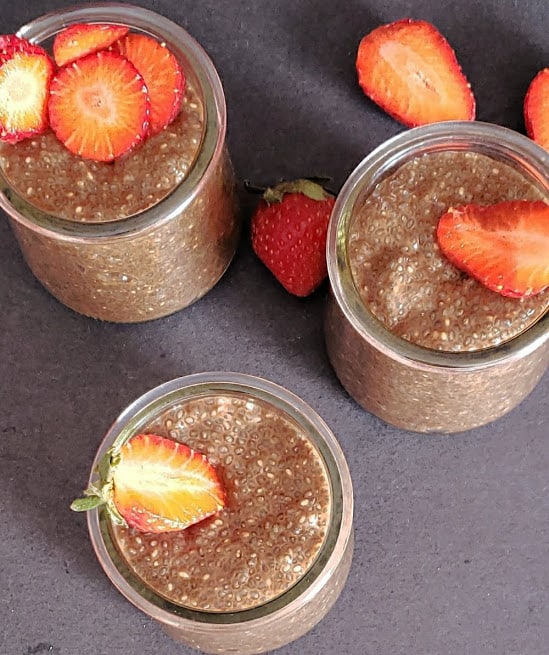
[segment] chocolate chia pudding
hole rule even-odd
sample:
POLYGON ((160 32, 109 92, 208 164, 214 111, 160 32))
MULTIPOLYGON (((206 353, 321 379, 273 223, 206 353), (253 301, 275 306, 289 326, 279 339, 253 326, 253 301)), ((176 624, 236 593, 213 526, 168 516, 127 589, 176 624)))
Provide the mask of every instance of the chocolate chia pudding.
POLYGON ((433 124, 403 132, 378 147, 355 169, 340 193, 330 222, 327 253, 331 290, 325 316, 326 350, 336 373, 346 390, 361 406, 394 426, 420 432, 461 432, 490 422, 510 411, 529 394, 549 366, 549 296, 547 292, 525 299, 506 298, 489 290, 451 265, 438 249, 435 230, 439 217, 451 206, 470 203, 487 204, 514 199, 549 200, 549 154, 527 138, 508 129, 484 123, 467 121, 433 124))
POLYGON ((114 442, 121 444, 136 434, 146 432, 180 441, 205 455, 216 470, 227 497, 226 506, 216 514, 179 532, 151 534, 113 524, 105 511, 89 513, 90 536, 102 566, 117 588, 134 604, 157 620, 172 638, 210 653, 258 653, 271 650, 300 637, 322 619, 340 594, 348 574, 352 557, 352 490, 349 472, 336 439, 317 415, 294 395, 264 380, 239 374, 211 373, 176 379, 146 394, 123 413, 104 440, 95 460, 95 466, 114 442))
POLYGON ((349 228, 348 253, 351 270, 357 290, 368 309, 396 335, 425 347, 449 351, 476 350, 497 345, 515 337, 539 319, 549 307, 549 292, 523 299, 507 298, 490 290, 452 265, 439 250, 435 234, 438 219, 450 207, 467 203, 487 204, 516 199, 548 199, 545 195, 513 167, 477 152, 452 151, 423 154, 405 163, 394 173, 380 182, 358 210, 349 228))
POLYGON ((6 180, 14 191, 38 209, 50 215, 72 221, 96 223, 123 219, 141 212, 156 204, 185 179, 200 150, 204 133, 204 106, 193 85, 187 84, 180 111, 175 121, 128 154, 112 162, 99 162, 73 155, 57 138, 51 130, 13 145, 0 142, 0 165, 6 180))
POLYGON ((69 24, 84 22, 110 22, 129 25, 131 31, 144 31, 166 45, 180 63, 187 82, 178 117, 167 127, 112 163, 96 162, 71 154, 50 131, 13 145, 3 144, 0 150, 0 206, 6 211, 26 261, 37 279, 59 300, 77 312, 99 319, 118 322, 138 322, 163 317, 187 306, 206 294, 224 274, 235 252, 240 230, 233 169, 225 146, 226 116, 223 88, 211 61, 197 43, 178 25, 144 8, 107 3, 89 8, 76 8, 44 16, 20 29, 21 37, 45 43, 69 24))
POLYGON ((268 602, 290 588, 308 571, 318 555, 326 534, 331 512, 330 486, 324 464, 318 452, 295 423, 265 403, 235 396, 215 396, 198 399, 173 407, 143 430, 175 439, 204 454, 217 469, 228 497, 227 507, 216 516, 182 531, 161 535, 145 534, 126 528, 114 527, 114 538, 121 552, 134 572, 156 592, 173 602, 194 609, 223 612, 240 611, 268 602))

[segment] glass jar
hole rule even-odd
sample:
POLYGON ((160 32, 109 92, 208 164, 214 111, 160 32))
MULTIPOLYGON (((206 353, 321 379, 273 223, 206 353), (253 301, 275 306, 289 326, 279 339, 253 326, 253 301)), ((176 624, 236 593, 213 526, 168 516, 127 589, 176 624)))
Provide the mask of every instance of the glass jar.
POLYGON ((14 145, 2 144, 0 175, 0 204, 7 213, 23 254, 34 275, 58 300, 76 311, 95 318, 117 322, 140 322, 164 316, 186 307, 207 293, 225 272, 236 250, 240 225, 237 210, 234 176, 226 145, 226 108, 222 85, 213 64, 199 44, 180 26, 149 10, 127 4, 99 3, 57 11, 43 16, 20 28, 18 35, 49 48, 56 33, 75 23, 96 22, 125 25, 165 43, 180 63, 187 81, 181 113, 169 129, 181 129, 181 149, 165 130, 114 163, 92 162, 71 155, 57 144, 52 132, 14 145), (24 168, 44 161, 44 154, 53 162, 43 174, 51 176, 38 191, 36 170, 24 168), (106 194, 102 212, 115 210, 109 219, 92 210, 86 217, 87 206, 101 192, 106 194), (160 172, 165 149, 182 161, 176 178, 170 178, 174 165, 166 166, 165 174, 160 172), (152 205, 131 206, 137 192, 146 185, 151 186, 152 205), (54 161, 49 150, 62 150, 71 162, 70 180, 67 166, 54 161), (120 167, 129 163, 130 171, 120 167), (14 182, 15 171, 20 178, 14 182))
POLYGON ((425 347, 396 335, 370 311, 357 289, 351 269, 349 254, 349 229, 357 214, 381 182, 391 176, 410 160, 424 154, 452 152, 468 152, 486 156, 511 168, 547 202, 549 198, 549 154, 527 138, 509 129, 479 122, 447 122, 420 127, 401 133, 381 145, 362 161, 346 182, 336 202, 329 229, 327 255, 331 288, 325 316, 325 337, 328 354, 336 374, 347 391, 362 407, 395 426, 417 432, 460 432, 491 422, 511 410, 529 394, 547 369, 549 362, 549 314, 546 310, 532 325, 512 338, 488 347, 456 352, 425 347))
POLYGON ((350 570, 353 548, 353 493, 349 470, 338 442, 324 422, 308 405, 287 390, 265 380, 237 373, 203 373, 172 380, 146 393, 123 412, 105 436, 94 461, 90 483, 96 480, 96 467, 110 447, 120 446, 138 432, 158 432, 165 427, 167 434, 206 454, 226 485, 227 507, 218 516, 184 530, 183 543, 179 532, 172 536, 152 535, 153 541, 128 529, 113 526, 105 510, 88 512, 89 533, 99 562, 114 585, 134 605, 160 623, 171 638, 209 653, 258 653, 275 649, 305 634, 324 617, 339 596, 350 570), (302 562, 303 570, 289 583, 278 583, 280 571, 298 571, 302 562), (319 463, 320 469, 309 467, 298 453, 301 441, 308 449, 307 459, 319 463), (256 573, 260 573, 251 589, 268 590, 259 601, 249 602, 260 595, 249 590, 256 573), (308 510, 322 498, 326 498, 326 512, 308 510), (164 552, 157 566, 147 549, 164 552), (193 557, 195 540, 201 550, 195 567, 193 557), (287 496, 282 509, 276 509, 280 492, 287 496), (186 537, 187 532, 203 525, 205 531, 186 537), (321 529, 322 536, 316 540, 311 531, 321 529), (182 590, 176 588, 182 576, 186 581, 182 590), (288 508, 296 503, 299 518, 288 508), (306 567, 302 555, 308 552, 309 561, 306 567), (242 497, 239 490, 251 486, 242 497), (200 573, 194 585, 196 567, 200 573), (286 481, 279 484, 279 473, 286 481), (179 601, 183 594, 186 604, 179 601))

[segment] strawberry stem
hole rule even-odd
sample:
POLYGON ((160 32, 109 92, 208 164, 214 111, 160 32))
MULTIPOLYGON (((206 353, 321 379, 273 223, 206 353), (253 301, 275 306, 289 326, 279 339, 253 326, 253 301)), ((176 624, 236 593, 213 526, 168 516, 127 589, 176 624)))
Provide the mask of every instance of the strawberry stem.
POLYGON ((282 201, 284 195, 290 193, 298 193, 304 195, 313 200, 322 201, 332 196, 319 184, 308 179, 296 179, 298 180, 287 182, 283 182, 274 187, 268 187, 263 195, 263 199, 269 204, 277 203, 282 201))
POLYGON ((117 466, 120 460, 120 454, 111 447, 105 454, 96 467, 99 479, 95 484, 91 484, 83 493, 83 497, 75 499, 70 506, 73 511, 80 512, 88 511, 105 505, 113 522, 117 524, 127 526, 126 522, 117 509, 113 499, 114 490, 113 475, 114 468, 117 466))

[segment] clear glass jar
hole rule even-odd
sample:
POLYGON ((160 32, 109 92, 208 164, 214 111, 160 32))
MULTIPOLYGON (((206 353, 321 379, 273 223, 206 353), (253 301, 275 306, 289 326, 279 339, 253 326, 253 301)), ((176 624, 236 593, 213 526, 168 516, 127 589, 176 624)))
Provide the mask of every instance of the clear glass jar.
MULTIPOLYGON (((15 147, 30 147, 31 140, 12 146, 4 145, 0 170, 0 204, 7 213, 25 259, 37 279, 60 301, 76 311, 98 319, 119 322, 139 322, 164 316, 186 307, 207 293, 221 277, 231 261, 237 245, 240 223, 238 215, 233 171, 226 147, 226 106, 221 82, 211 61, 199 44, 179 25, 147 9, 120 3, 93 3, 47 14, 22 27, 17 34, 49 49, 55 34, 73 23, 96 22, 128 25, 131 30, 147 34, 166 44, 179 60, 187 80, 185 108, 196 112, 197 132, 190 135, 191 127, 181 126, 190 133, 185 145, 192 143, 197 152, 190 153, 185 176, 177 178, 171 190, 165 179, 151 178, 164 195, 151 206, 134 210, 126 216, 123 206, 115 220, 96 220, 94 216, 82 219, 78 213, 95 193, 83 194, 82 203, 74 208, 75 216, 62 214, 78 189, 96 176, 107 189, 106 205, 128 202, 136 188, 143 188, 143 176, 157 173, 156 165, 144 165, 140 158, 149 146, 139 146, 129 157, 136 157, 132 175, 119 178, 121 192, 109 192, 110 171, 120 164, 101 163, 82 169, 82 179, 73 180, 67 189, 67 204, 59 197, 48 200, 53 209, 43 210, 45 198, 53 187, 46 185, 37 198, 36 175, 24 171, 20 174, 29 178, 28 187, 13 183, 12 172, 17 166, 9 164, 15 147)), ((58 166, 54 171, 54 179, 68 174, 58 166)), ((45 147, 39 145, 35 151, 42 157, 45 147)))
POLYGON ((479 122, 447 122, 416 128, 402 133, 382 144, 362 161, 346 182, 336 202, 329 229, 327 255, 331 289, 325 317, 325 336, 328 355, 338 377, 349 394, 364 408, 393 425, 417 432, 460 432, 491 422, 511 410, 529 394, 547 369, 549 362, 549 315, 547 311, 530 327, 513 338, 492 346, 471 351, 452 352, 424 347, 395 335, 367 307, 356 288, 349 260, 349 226, 365 201, 379 184, 410 160, 424 154, 457 151, 477 153, 506 164, 520 174, 547 202, 549 198, 549 154, 525 137, 509 129, 479 122))
MULTIPOLYGON (((278 465, 268 464, 269 452, 295 451, 295 447, 286 446, 291 440, 287 435, 276 437, 285 444, 279 449, 273 443, 273 425, 291 425, 321 464, 323 485, 315 488, 315 474, 305 482, 312 489, 294 500, 302 507, 326 493, 328 511, 320 518, 307 515, 312 525, 323 525, 323 536, 316 545, 307 569, 285 589, 284 582, 272 595, 242 609, 239 601, 228 610, 204 610, 216 604, 188 600, 186 606, 175 602, 173 584, 169 595, 154 576, 154 585, 143 582, 148 574, 128 555, 146 547, 146 536, 139 536, 139 546, 131 550, 132 531, 113 527, 105 511, 95 510, 88 514, 88 526, 92 542, 101 566, 118 590, 138 608, 159 622, 166 632, 176 640, 209 653, 258 653, 275 649, 305 634, 325 616, 340 594, 350 569, 353 550, 353 491, 348 467, 338 442, 323 420, 305 403, 287 390, 265 380, 237 373, 203 373, 172 380, 148 392, 128 407, 115 422, 105 437, 94 460, 90 483, 96 478, 95 468, 109 448, 121 444, 138 432, 156 431, 159 423, 176 430, 179 424, 203 435, 202 448, 226 481, 239 474, 243 486, 253 477, 263 482, 262 472, 252 474, 237 463, 237 457, 216 462, 215 425, 217 419, 225 425, 222 439, 229 435, 237 441, 243 434, 242 448, 270 449, 256 461, 271 477, 276 496, 283 488, 287 496, 295 494, 294 487, 277 484, 278 465), (237 417, 233 423, 227 408, 237 417), (205 421, 200 428, 194 421, 205 421)), ((263 570, 261 576, 269 578, 268 590, 278 578, 277 562, 301 561, 296 552, 307 547, 297 528, 291 526, 289 542, 282 535, 289 513, 278 514, 271 527, 271 499, 268 483, 256 508, 265 508, 256 530, 274 530, 277 536, 269 546, 270 538, 258 540, 266 549, 258 558, 263 570), (269 548, 277 549, 271 564, 269 548)), ((212 536, 187 537, 199 540, 203 553, 198 563, 203 566, 211 543, 214 562, 206 561, 207 578, 214 577, 216 567, 225 582, 235 579, 231 567, 238 569, 248 564, 235 563, 238 557, 247 560, 245 545, 257 536, 241 534, 228 523, 212 536), (232 544, 242 548, 242 555, 231 556, 232 544), (222 559, 226 550, 228 561, 222 559)), ((227 488, 229 512, 237 523, 245 518, 242 502, 227 488)), ((181 546, 171 546, 161 534, 158 541, 150 542, 153 547, 181 553, 181 546)), ((158 573, 176 582, 180 573, 176 568, 175 559, 165 556, 175 570, 158 573)), ((189 555, 181 555, 187 571, 186 578, 194 579, 189 555)), ((225 595, 228 585, 212 586, 216 594, 225 595)), ((302 465, 302 477, 306 478, 311 470, 302 465)), ((245 575, 238 580, 251 579, 251 572, 242 570, 245 575)), ((194 593, 204 594, 202 582, 194 593)), ((291 476, 290 470, 285 468, 280 475, 291 476)), ((219 516, 220 525, 224 520, 223 512, 219 516)), ((152 567, 149 558, 144 567, 152 567)))

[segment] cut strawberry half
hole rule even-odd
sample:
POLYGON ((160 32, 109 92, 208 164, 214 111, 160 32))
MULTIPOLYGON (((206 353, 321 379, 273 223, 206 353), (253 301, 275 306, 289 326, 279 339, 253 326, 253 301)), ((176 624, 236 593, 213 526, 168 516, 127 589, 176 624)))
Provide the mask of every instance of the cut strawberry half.
POLYGON ((44 131, 48 125, 47 103, 50 85, 53 73, 53 63, 46 53, 35 53, 23 51, 15 51, 0 67, 0 140, 9 143, 14 143, 44 131))
POLYGON ((493 205, 483 206, 472 204, 451 208, 439 220, 437 228, 437 239, 442 252, 456 266, 501 295, 518 298, 539 293, 549 286, 549 205, 541 201, 519 201, 501 202, 493 205))
POLYGON ((49 114, 51 127, 61 142, 73 153, 83 157, 99 161, 111 161, 127 152, 143 140, 147 132, 149 116, 149 98, 144 81, 132 64, 119 54, 108 51, 100 51, 80 59, 60 69, 52 80, 50 89, 49 114))
POLYGON ((524 114, 526 130, 529 137, 544 148, 549 150, 549 68, 545 68, 536 75, 530 84, 527 91, 524 102, 524 114))
POLYGON ((359 83, 365 94, 391 116, 409 127, 440 121, 457 120, 473 120, 475 116, 475 100, 469 84, 463 73, 452 48, 436 27, 426 21, 404 19, 376 28, 360 41, 356 62, 359 83))
POLYGON ((71 25, 56 35, 53 45, 53 54, 56 64, 61 67, 89 54, 108 48, 118 39, 128 33, 129 28, 125 26, 95 23, 80 23, 71 25))
POLYGON ((186 79, 176 58, 165 45, 144 34, 131 33, 113 44, 112 50, 118 52, 131 61, 142 76, 148 89, 151 105, 151 111, 149 133, 153 135, 158 133, 174 120, 179 111, 186 79))
POLYGON ((150 434, 140 434, 131 438, 118 450, 108 452, 99 467, 102 477, 98 483, 85 491, 85 497, 74 501, 71 508, 77 511, 85 511, 101 505, 106 505, 114 522, 145 532, 157 533, 179 531, 219 512, 226 505, 226 497, 216 472, 205 456, 174 440, 150 434))

